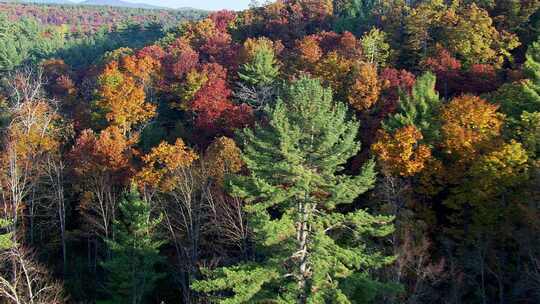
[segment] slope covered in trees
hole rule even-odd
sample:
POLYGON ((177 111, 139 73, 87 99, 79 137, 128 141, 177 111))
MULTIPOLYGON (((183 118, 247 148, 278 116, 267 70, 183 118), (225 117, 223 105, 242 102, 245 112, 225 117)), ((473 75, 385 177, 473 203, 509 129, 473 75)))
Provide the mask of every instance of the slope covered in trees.
POLYGON ((189 9, 177 10, 155 9, 131 8, 104 6, 104 7, 88 5, 66 4, 47 4, 11 2, 0 2, 0 11, 9 16, 11 21, 19 20, 23 18, 35 18, 43 25, 65 26, 69 31, 81 34, 93 33, 104 27, 110 30, 117 28, 120 23, 127 23, 127 22, 140 24, 149 23, 158 23, 166 27, 173 26, 183 20, 194 20, 208 14, 201 10, 189 9))
POLYGON ((240 12, 222 11, 165 29, 159 26, 129 27, 87 36, 82 40, 66 40, 59 27, 38 28, 30 19, 0 21, 16 31, 0 32, 1 103, 0 206, 0 303, 452 303, 540 303, 540 69, 540 1, 280 0, 240 12))

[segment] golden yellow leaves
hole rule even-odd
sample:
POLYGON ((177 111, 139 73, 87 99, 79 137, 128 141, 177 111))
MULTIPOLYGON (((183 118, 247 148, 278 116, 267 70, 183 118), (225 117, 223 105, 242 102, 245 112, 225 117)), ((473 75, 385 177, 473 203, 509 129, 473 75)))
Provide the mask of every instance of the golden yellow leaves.
POLYGON ((35 101, 29 101, 22 104, 13 114, 13 118, 7 130, 7 144, 11 150, 11 153, 16 153, 18 161, 31 160, 40 155, 57 151, 60 145, 61 128, 59 123, 60 117, 51 107, 47 102, 40 100, 35 101))
POLYGON ((417 143, 423 138, 421 133, 416 127, 409 125, 396 130, 392 135, 385 131, 381 131, 379 139, 372 147, 373 152, 376 153, 382 165, 383 169, 387 174, 403 176, 412 176, 424 169, 426 163, 431 157, 431 150, 427 145, 417 143))
POLYGON ((340 56, 338 55, 337 51, 332 51, 323 58, 316 63, 315 66, 314 74, 321 78, 325 80, 330 87, 335 91, 339 90, 342 87, 348 72, 349 72, 351 67, 349 62, 340 56))
POLYGON ((232 139, 227 137, 220 137, 211 144, 206 151, 205 158, 205 163, 210 174, 219 184, 223 184, 224 175, 237 173, 243 168, 244 163, 241 157, 241 151, 232 139))
POLYGON ((184 32, 183 37, 190 45, 195 46, 201 46, 206 41, 207 37, 215 36, 218 32, 216 25, 212 19, 206 18, 206 19, 193 23, 187 23, 183 24, 184 28, 184 32))
POLYGON ((377 66, 366 61, 362 53, 361 41, 356 38, 353 34, 346 32, 340 35, 330 32, 323 32, 317 35, 312 35, 306 36, 301 40, 297 41, 296 46, 296 50, 298 58, 298 69, 320 78, 326 86, 330 86, 338 98, 348 101, 351 106, 359 111, 364 111, 372 107, 378 99, 381 91, 381 86, 378 79, 377 66))
POLYGON ((172 190, 176 184, 177 179, 180 178, 177 172, 182 169, 191 165, 194 161, 198 159, 198 155, 186 146, 181 139, 177 139, 174 145, 164 142, 150 150, 152 151, 142 158, 144 165, 140 172, 137 175, 136 179, 140 184, 166 191, 172 190))
POLYGON ((133 126, 147 121, 155 115, 156 106, 150 103, 146 102, 145 83, 148 82, 153 72, 158 68, 159 64, 148 56, 137 58, 132 56, 128 56, 121 59, 122 65, 121 67, 116 60, 108 63, 99 79, 100 85, 99 93, 100 97, 96 102, 96 106, 104 111, 106 120, 113 126, 118 127, 125 134, 130 131, 133 126))
POLYGON ((446 153, 455 155, 464 160, 471 158, 481 149, 491 142, 491 140, 499 135, 503 121, 503 115, 497 112, 498 106, 490 104, 486 101, 478 97, 470 95, 466 95, 455 98, 442 109, 441 116, 442 126, 441 131, 443 138, 442 144, 446 153))
POLYGON ((350 105, 358 111, 366 110, 372 107, 378 100, 381 90, 381 85, 378 79, 377 70, 376 66, 372 64, 362 64, 353 69, 352 85, 350 87, 347 95, 347 99, 350 105))
POLYGON ((173 190, 181 181, 185 176, 182 171, 191 166, 195 166, 195 171, 203 174, 214 179, 218 185, 222 186, 225 175, 237 173, 241 170, 244 164, 241 158, 241 151, 232 139, 225 137, 220 137, 215 140, 207 149, 202 162, 197 162, 199 158, 198 154, 184 144, 181 139, 177 139, 174 145, 164 142, 154 148, 146 155, 142 157, 143 166, 135 178, 138 184, 145 187, 150 187, 165 192, 173 190))

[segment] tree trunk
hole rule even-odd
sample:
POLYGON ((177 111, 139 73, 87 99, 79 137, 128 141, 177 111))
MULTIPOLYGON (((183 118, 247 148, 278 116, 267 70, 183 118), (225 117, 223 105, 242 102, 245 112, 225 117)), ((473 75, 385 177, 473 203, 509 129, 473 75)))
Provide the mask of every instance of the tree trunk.
POLYGON ((298 249, 297 253, 299 262, 298 263, 298 272, 299 270, 297 281, 298 279, 299 297, 299 304, 305 304, 307 301, 307 297, 308 291, 306 290, 307 286, 307 282, 309 278, 309 268, 307 256, 308 250, 309 226, 308 222, 309 216, 309 204, 304 201, 299 203, 299 222, 297 225, 298 229, 297 233, 298 249))

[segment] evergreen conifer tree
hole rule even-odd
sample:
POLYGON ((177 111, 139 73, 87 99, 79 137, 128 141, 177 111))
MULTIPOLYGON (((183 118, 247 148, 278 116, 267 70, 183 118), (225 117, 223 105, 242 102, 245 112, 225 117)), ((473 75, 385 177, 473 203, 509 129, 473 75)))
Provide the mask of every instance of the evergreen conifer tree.
POLYGON ((164 259, 159 254, 159 247, 164 243, 156 238, 155 231, 162 218, 151 219, 151 209, 149 204, 141 199, 134 185, 131 190, 125 194, 119 205, 121 219, 114 222, 113 226, 115 239, 106 241, 112 251, 112 258, 101 265, 108 271, 107 290, 111 295, 114 303, 126 303, 133 304, 144 303, 145 296, 154 289, 155 282, 163 276, 155 271, 155 266, 164 259))
POLYGON ((194 283, 192 287, 198 291, 209 293, 219 291, 216 301, 220 303, 253 303, 261 301, 272 301, 276 303, 364 303, 357 294, 373 294, 368 292, 383 285, 369 279, 368 271, 389 262, 393 259, 368 248, 369 238, 387 236, 393 229, 390 217, 371 215, 364 210, 350 206, 355 199, 373 186, 375 179, 374 165, 371 161, 365 165, 358 176, 349 176, 342 173, 345 162, 359 151, 360 145, 356 139, 359 123, 348 117, 346 104, 332 101, 332 90, 323 88, 319 81, 303 77, 289 87, 283 98, 279 98, 274 106, 266 109, 270 123, 243 131, 244 154, 243 158, 250 172, 250 176, 236 176, 229 180, 230 191, 246 201, 245 207, 254 236, 256 256, 251 260, 235 266, 221 268, 208 273, 209 278, 194 283), (350 212, 339 212, 345 204, 350 212))
POLYGON ((410 125, 414 126, 421 131, 425 139, 428 141, 438 138, 438 132, 439 128, 436 126, 437 114, 441 104, 441 100, 438 93, 435 89, 436 79, 435 75, 430 72, 426 72, 416 80, 415 85, 413 86, 411 94, 402 94, 397 113, 387 119, 383 126, 388 131, 392 131, 410 125))
POLYGON ((241 81, 239 84, 240 88, 236 95, 242 100, 257 109, 263 108, 271 99, 275 98, 276 88, 275 82, 279 74, 279 67, 275 58, 275 55, 273 50, 267 47, 260 47, 256 52, 253 58, 248 62, 242 65, 238 74, 241 81))
POLYGON ((251 62, 244 64, 241 68, 239 75, 240 79, 246 83, 251 85, 260 86, 268 85, 274 82, 279 73, 279 68, 277 64, 273 50, 266 47, 260 47, 256 52, 251 62))

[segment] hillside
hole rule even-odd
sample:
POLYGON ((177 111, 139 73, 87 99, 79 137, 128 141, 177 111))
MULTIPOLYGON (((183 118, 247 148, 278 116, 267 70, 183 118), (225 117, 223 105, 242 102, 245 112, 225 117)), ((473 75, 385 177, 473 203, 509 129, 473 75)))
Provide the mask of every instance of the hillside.
POLYGON ((15 20, 25 17, 30 17, 38 19, 42 24, 53 25, 66 25, 73 31, 94 32, 102 27, 114 28, 121 24, 132 23, 157 23, 165 27, 169 27, 175 25, 184 20, 195 20, 207 14, 205 11, 186 8, 181 10, 160 9, 160 8, 147 6, 143 8, 139 5, 131 6, 131 3, 121 1, 109 2, 89 0, 88 5, 74 4, 32 4, 5 2, 0 2, 0 14, 5 13, 11 20, 15 20), (100 6, 105 3, 115 4, 115 6, 100 6))
POLYGON ((168 9, 166 8, 147 4, 139 2, 138 3, 134 2, 130 2, 119 0, 88 0, 78 3, 80 5, 94 5, 101 6, 124 7, 135 8, 152 9, 168 9))
POLYGON ((86 5, 101 6, 124 7, 132 8, 153 9, 171 9, 169 8, 151 5, 141 2, 134 2, 118 0, 89 0, 81 1, 59 0, 34 0, 16 1, 4 0, 0 2, 13 3, 39 4, 74 5, 86 5))

